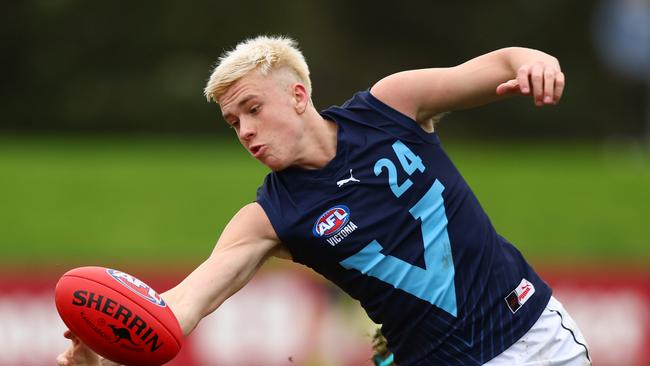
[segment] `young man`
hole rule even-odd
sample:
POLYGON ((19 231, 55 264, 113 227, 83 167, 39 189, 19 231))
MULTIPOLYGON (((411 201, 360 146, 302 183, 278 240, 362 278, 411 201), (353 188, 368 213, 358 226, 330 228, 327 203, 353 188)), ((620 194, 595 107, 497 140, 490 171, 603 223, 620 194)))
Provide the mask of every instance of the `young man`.
MULTIPOLYGON (((205 89, 206 96, 219 104, 222 114, 249 153, 272 170, 258 191, 257 202, 244 206, 226 226, 211 256, 177 286, 163 294, 187 335, 198 322, 246 284, 261 265, 272 255, 288 258, 313 268, 359 301, 369 315, 382 329, 396 365, 590 365, 584 339, 560 303, 551 296, 551 291, 510 243, 497 234, 470 189, 443 151, 433 124, 445 112, 482 105, 512 95, 530 95, 537 106, 557 104, 564 90, 564 77, 556 58, 532 49, 508 48, 488 53, 455 67, 406 71, 383 78, 368 91, 358 93, 340 107, 331 107, 320 113, 312 105, 308 66, 292 40, 280 37, 260 37, 243 42, 221 58, 205 89)), ((99 360, 68 331, 65 336, 73 339, 73 347, 59 356, 59 365, 98 364, 99 360)))

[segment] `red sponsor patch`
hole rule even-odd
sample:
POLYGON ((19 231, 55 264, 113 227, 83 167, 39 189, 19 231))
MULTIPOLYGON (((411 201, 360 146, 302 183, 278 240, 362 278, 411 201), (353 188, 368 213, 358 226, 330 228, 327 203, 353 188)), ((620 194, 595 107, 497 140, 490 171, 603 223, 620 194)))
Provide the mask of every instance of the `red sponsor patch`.
POLYGON ((510 310, 514 313, 534 294, 535 290, 534 285, 527 280, 526 279, 522 279, 519 285, 510 293, 504 298, 510 310))

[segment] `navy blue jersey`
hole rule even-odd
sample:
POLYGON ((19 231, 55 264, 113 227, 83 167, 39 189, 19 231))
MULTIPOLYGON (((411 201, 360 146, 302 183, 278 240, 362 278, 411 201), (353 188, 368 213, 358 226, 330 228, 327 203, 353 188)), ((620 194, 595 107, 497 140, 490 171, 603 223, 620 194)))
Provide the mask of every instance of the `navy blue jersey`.
POLYGON ((290 168, 269 174, 258 191, 257 201, 263 207, 280 239, 289 249, 295 261, 311 267, 359 301, 373 321, 380 324, 397 365, 480 365, 501 353, 526 333, 540 316, 551 295, 551 291, 526 262, 518 250, 497 233, 473 193, 443 150, 436 134, 426 132, 413 120, 386 105, 367 92, 360 92, 340 107, 330 107, 321 116, 338 124, 337 152, 335 158, 320 170, 290 168))

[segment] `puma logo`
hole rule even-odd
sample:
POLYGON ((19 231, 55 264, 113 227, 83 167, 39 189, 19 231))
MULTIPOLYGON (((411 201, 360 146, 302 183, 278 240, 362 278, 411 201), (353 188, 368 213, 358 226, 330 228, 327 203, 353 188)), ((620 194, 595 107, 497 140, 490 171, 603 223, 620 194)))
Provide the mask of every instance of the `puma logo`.
POLYGON ((350 169, 350 177, 342 180, 337 181, 337 186, 340 187, 341 187, 346 184, 352 182, 360 182, 360 180, 356 179, 352 174, 352 169, 350 169))
POLYGON ((107 325, 111 328, 113 333, 116 338, 112 343, 116 343, 122 340, 126 340, 130 343, 135 346, 140 346, 134 342, 131 337, 131 335, 128 329, 126 328, 118 328, 111 324, 107 325))

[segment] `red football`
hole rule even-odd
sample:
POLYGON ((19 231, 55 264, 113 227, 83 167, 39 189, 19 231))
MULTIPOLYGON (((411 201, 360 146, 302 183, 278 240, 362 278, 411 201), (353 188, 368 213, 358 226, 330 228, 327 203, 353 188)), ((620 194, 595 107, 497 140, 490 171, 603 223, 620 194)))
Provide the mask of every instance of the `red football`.
POLYGON ((128 274, 117 270, 100 267, 81 267, 69 271, 60 278, 55 288, 55 303, 60 316, 69 329, 95 352, 108 359, 122 364, 143 366, 160 365, 174 358, 181 348, 182 332, 176 318, 159 294, 143 282, 128 274))

